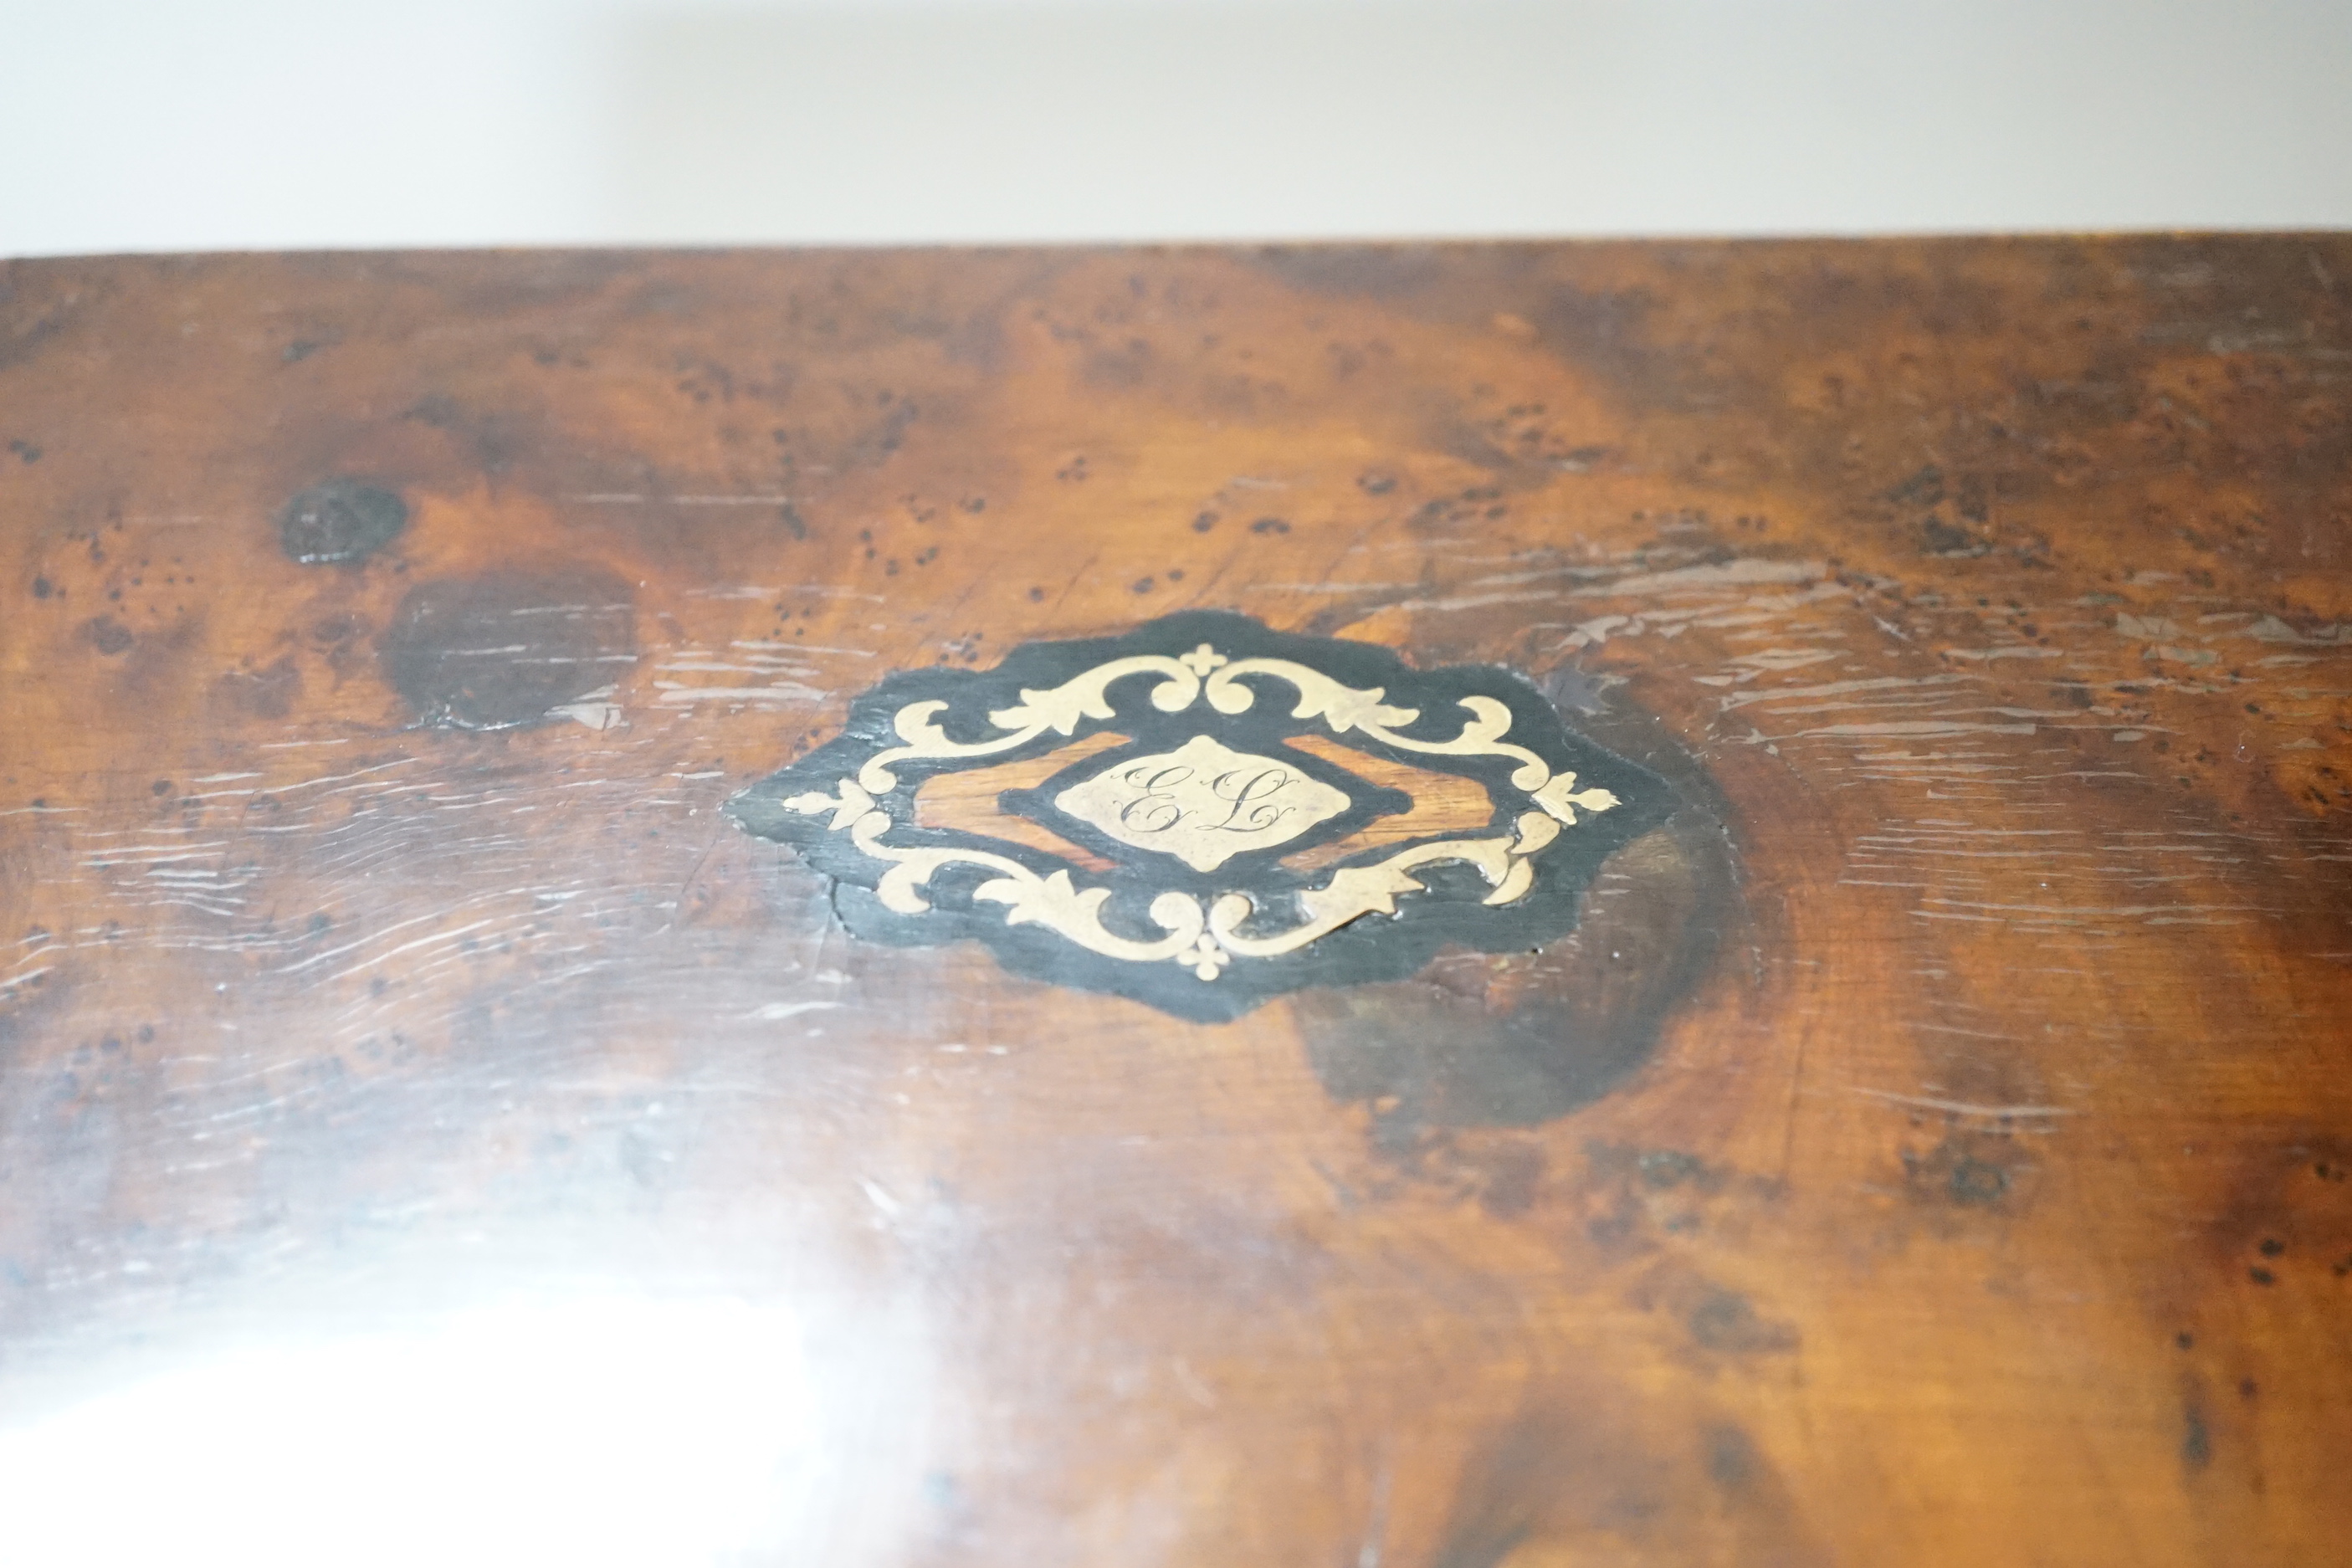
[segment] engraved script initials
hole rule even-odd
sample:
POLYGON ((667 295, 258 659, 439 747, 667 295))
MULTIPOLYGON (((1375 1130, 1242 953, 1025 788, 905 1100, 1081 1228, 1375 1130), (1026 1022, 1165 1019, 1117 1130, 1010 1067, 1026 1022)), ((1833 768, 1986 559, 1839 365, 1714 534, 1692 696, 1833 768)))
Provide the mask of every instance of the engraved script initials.
POLYGON ((1143 793, 1119 814, 1122 823, 1136 832, 1153 834, 1184 826, 1208 831, 1258 832, 1273 827, 1283 817, 1299 809, 1296 805, 1273 804, 1296 775, 1283 766, 1229 770, 1208 781, 1212 795, 1229 806, 1222 819, 1209 821, 1208 813, 1178 805, 1173 790, 1194 777, 1195 769, 1187 764, 1160 767, 1146 764, 1125 771, 1120 779, 1143 793))
POLYGON ((1098 775, 1057 795, 1055 805, 1121 842, 1172 854, 1198 870, 1212 870, 1234 854, 1285 842, 1349 808, 1348 795, 1283 763, 1235 752, 1205 736, 1196 736, 1174 752, 1154 755, 1098 775))

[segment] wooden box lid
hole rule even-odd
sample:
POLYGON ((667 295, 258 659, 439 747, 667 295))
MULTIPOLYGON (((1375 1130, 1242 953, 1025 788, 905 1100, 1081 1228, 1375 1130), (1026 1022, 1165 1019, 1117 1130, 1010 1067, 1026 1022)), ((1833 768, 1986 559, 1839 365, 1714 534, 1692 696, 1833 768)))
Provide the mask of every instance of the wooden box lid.
POLYGON ((212 1542, 244 1528, 252 1562, 494 1561, 1549 1568, 1567 1563, 2321 1563, 2346 1551, 2352 1409, 2352 240, 2316 237, 1079 251, 355 255, 30 261, 0 265, 0 1500, 26 1540, 212 1542))

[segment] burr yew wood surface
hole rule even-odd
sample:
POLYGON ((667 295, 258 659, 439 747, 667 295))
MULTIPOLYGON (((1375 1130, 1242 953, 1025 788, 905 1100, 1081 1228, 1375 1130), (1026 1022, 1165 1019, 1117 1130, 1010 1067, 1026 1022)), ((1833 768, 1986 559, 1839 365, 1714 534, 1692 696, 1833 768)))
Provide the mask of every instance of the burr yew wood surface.
MULTIPOLYGON (((599 1452, 701 1456, 644 1483, 725 1493, 728 1563, 1564 1568, 1569 1564, 2319 1564, 2352 1544, 2352 241, 2342 237, 1087 251, 218 257, 0 263, 0 1431, 37 1456, 94 1406, 285 1346, 475 1343, 448 1324, 618 1301, 562 1365, 599 1452), (1410 979, 1309 986, 1216 1025, 1010 972, 977 942, 898 948, 848 931, 825 877, 721 813, 730 797, 827 741, 876 681, 1200 608, 1531 679, 1579 732, 1672 785, 1674 812, 1603 866, 1573 935, 1517 952, 1445 952, 1410 979), (645 1387, 690 1401, 652 1446, 598 1390, 733 1312, 761 1328, 756 1366, 688 1359, 645 1387)), ((555 1510, 492 1479, 436 1555, 469 1562, 489 1516, 520 1563, 630 1490, 598 1485, 555 1510)), ((435 1540, 436 1500, 341 1452, 328 1426, 317 1472, 435 1540)), ((938 780, 919 809, 968 827, 1050 765, 938 780)), ((394 1454, 516 1426, 495 1373, 394 1454)), ((1400 763, 1380 777, 1449 824, 1470 808, 1400 763)), ((206 1461, 257 1439, 225 1391, 206 1461)), ((381 1435, 368 1384, 326 1407, 381 1435)), ((153 1478, 128 1464, 107 1482, 132 1510, 153 1478)), ((362 1562, 362 1529, 310 1557, 362 1562)))

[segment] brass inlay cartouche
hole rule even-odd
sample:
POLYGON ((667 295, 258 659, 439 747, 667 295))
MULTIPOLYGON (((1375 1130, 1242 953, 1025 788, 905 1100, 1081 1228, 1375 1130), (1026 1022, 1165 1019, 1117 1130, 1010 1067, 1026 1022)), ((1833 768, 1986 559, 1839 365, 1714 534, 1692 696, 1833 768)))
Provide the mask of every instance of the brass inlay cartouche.
POLYGON ((782 801, 785 809, 805 816, 828 816, 864 855, 889 865, 874 889, 886 910, 911 916, 931 907, 921 889, 941 868, 963 864, 996 873, 972 890, 974 900, 1004 905, 1008 924, 1038 923, 1099 955, 1136 963, 1177 962, 1211 983, 1237 957, 1270 957, 1297 951, 1367 913, 1395 913, 1397 896, 1424 889, 1415 872, 1440 861, 1471 865, 1493 889, 1482 902, 1508 905, 1535 885, 1531 860, 1584 813, 1606 812, 1620 803, 1606 788, 1578 789, 1574 773, 1558 773, 1536 752, 1503 739, 1514 721, 1509 708, 1493 697, 1471 694, 1456 703, 1471 715, 1454 737, 1432 742, 1399 732, 1420 719, 1419 710, 1383 705, 1384 689, 1355 689, 1308 666, 1275 657, 1231 659, 1205 643, 1182 656, 1142 655, 1107 661, 1048 690, 1024 689, 1020 704, 989 713, 1000 735, 974 742, 955 742, 935 720, 948 703, 935 700, 909 703, 896 713, 892 728, 905 744, 876 753, 826 794, 812 790, 782 801), (918 760, 959 760, 1003 753, 1051 731, 1071 736, 1083 719, 1113 720, 1108 688, 1122 677, 1158 674, 1149 701, 1162 714, 1182 713, 1197 700, 1229 717, 1249 711, 1258 694, 1239 677, 1271 676, 1297 690, 1294 720, 1321 720, 1333 734, 1355 731, 1400 751, 1433 755, 1507 757, 1517 763, 1508 783, 1525 805, 1501 831, 1411 845, 1371 865, 1337 868, 1327 882, 1295 895, 1296 924, 1250 935, 1242 930, 1258 915, 1257 900, 1246 891, 1223 892, 1207 901, 1172 888, 1156 896, 1147 912, 1163 935, 1142 941, 1109 931, 1099 919, 1110 888, 1078 888, 1066 868, 1043 876, 1011 858, 971 847, 903 846, 885 839, 897 822, 875 797, 898 784, 891 764, 918 760))

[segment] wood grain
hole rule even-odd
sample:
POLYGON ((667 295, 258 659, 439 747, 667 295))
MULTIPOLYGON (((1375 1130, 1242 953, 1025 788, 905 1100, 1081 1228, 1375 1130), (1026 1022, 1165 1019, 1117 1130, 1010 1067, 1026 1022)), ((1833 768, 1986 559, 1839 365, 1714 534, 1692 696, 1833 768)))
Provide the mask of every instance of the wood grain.
POLYGON ((10 262, 0 273, 0 1429, 40 1433, 78 1404, 264 1341, 405 1332, 485 1300, 714 1300, 791 1311, 803 1346, 810 1447, 734 1562, 927 1564, 2311 1564, 2352 1540, 2352 240, 2332 237, 1150 251, 312 256, 10 262), (1108 634, 1188 605, 1528 674, 1587 734, 1674 781, 1685 808, 1610 867, 1575 937, 1530 955, 1449 955, 1408 983, 1299 993, 1216 1027, 1007 975, 976 948, 878 948, 839 930, 822 879, 722 819, 719 803, 831 734, 854 695, 893 669, 989 665, 1025 640, 1108 634))
POLYGON ((919 826, 953 828, 1029 845, 1092 869, 1108 869, 1112 863, 1037 821, 999 808, 999 796, 1010 790, 1033 790, 1066 767, 1120 743, 1127 738, 1105 731, 1044 757, 935 775, 923 781, 917 790, 915 821, 919 826))
POLYGON ((1398 790, 1412 802, 1408 810, 1376 819, 1356 833, 1283 857, 1284 863, 1305 870, 1333 863, 1368 848, 1395 845, 1414 838, 1485 830, 1496 809, 1490 795, 1475 781, 1382 759, 1311 733, 1292 743, 1296 748, 1351 771, 1373 784, 1398 790))

